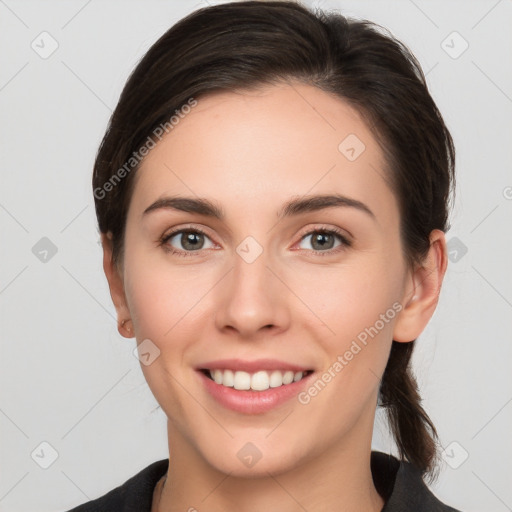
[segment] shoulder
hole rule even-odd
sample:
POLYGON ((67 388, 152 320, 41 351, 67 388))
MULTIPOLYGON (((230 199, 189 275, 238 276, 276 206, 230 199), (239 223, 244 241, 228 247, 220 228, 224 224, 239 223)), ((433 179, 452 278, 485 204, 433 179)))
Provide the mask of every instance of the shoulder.
POLYGON ((150 512, 151 508, 153 492, 154 488, 158 481, 166 472, 168 468, 169 459, 164 459, 152 463, 122 484, 101 497, 82 504, 66 512, 150 512))
POLYGON ((371 462, 373 479, 377 490, 385 500, 385 505, 382 512, 404 512, 412 510, 416 512, 461 512, 441 502, 432 492, 424 482, 420 471, 410 463, 401 461, 390 455, 379 452, 372 452, 371 462))

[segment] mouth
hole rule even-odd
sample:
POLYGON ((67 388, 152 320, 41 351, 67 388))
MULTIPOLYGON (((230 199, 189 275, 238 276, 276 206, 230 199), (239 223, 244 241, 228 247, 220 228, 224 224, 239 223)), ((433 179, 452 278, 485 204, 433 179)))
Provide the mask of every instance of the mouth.
POLYGON ((196 366, 196 373, 200 378, 204 390, 217 404, 227 409, 244 414, 263 414, 292 401, 310 382, 316 372, 312 367, 292 363, 285 359, 281 360, 266 358, 247 360, 232 358, 204 362, 196 366))
POLYGON ((313 370, 298 371, 288 370, 258 370, 254 372, 248 372, 240 370, 222 369, 218 368, 214 369, 203 368, 198 370, 203 373, 206 377, 221 386, 228 388, 232 388, 238 391, 257 391, 262 392, 274 388, 284 387, 304 379, 308 376, 313 373, 313 370))

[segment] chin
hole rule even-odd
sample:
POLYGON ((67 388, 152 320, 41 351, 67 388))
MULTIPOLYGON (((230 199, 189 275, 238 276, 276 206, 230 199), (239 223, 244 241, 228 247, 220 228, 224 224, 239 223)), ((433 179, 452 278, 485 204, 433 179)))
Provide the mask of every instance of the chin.
POLYGON ((288 471, 297 466, 297 461, 291 461, 286 464, 281 460, 269 460, 269 458, 264 456, 264 455, 251 466, 247 465, 239 460, 235 453, 235 456, 229 460, 225 460, 220 463, 215 464, 214 466, 217 471, 227 474, 231 477, 246 479, 251 479, 264 478, 269 476, 269 474, 276 475, 288 472, 288 471))
POLYGON ((217 445, 217 450, 205 452, 201 454, 208 464, 218 471, 233 477, 244 478, 253 478, 268 477, 269 473, 276 475, 286 472, 300 465, 300 459, 294 448, 294 442, 278 446, 268 442, 265 437, 268 433, 262 433, 261 440, 253 436, 254 441, 248 441, 246 436, 243 440, 231 440, 227 446, 217 445))

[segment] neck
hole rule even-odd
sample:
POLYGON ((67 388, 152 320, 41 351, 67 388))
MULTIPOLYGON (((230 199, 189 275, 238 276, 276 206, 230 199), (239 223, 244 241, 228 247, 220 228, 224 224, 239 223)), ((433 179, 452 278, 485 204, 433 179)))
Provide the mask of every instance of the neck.
POLYGON ((341 441, 323 452, 303 459, 289 470, 278 472, 267 472, 262 476, 255 478, 235 476, 219 471, 201 457, 195 448, 168 422, 170 461, 165 485, 154 491, 159 494, 157 512, 199 511, 205 509, 211 512, 219 512, 229 510, 243 510, 247 512, 259 512, 263 510, 286 512, 318 512, 328 510, 336 510, 342 512, 381 512, 385 502, 375 489, 370 468, 372 422, 366 430, 360 424, 341 441))

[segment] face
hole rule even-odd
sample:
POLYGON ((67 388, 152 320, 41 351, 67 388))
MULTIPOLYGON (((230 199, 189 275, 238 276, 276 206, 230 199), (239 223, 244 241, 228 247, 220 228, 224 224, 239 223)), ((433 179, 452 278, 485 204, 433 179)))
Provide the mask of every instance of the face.
POLYGON ((141 366, 152 392, 169 419, 169 436, 184 455, 217 470, 238 475, 279 472, 311 462, 326 453, 334 454, 366 445, 370 441, 379 383, 386 364, 394 334, 410 290, 409 273, 402 255, 397 200, 385 179, 385 165, 381 149, 357 111, 339 99, 311 86, 282 84, 240 93, 219 93, 203 98, 147 156, 137 174, 127 218, 122 274, 123 292, 138 344, 145 341, 152 363, 141 366), (243 462, 253 455, 261 457, 253 467, 243 462), (216 382, 206 375, 211 368, 216 382), (257 390, 243 390, 250 385, 257 390))

